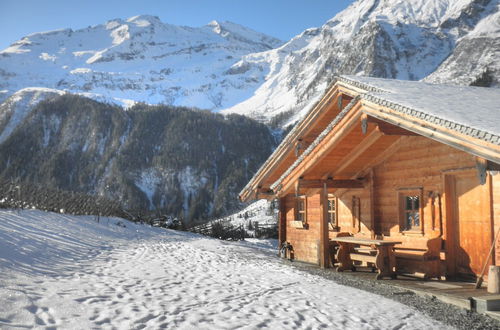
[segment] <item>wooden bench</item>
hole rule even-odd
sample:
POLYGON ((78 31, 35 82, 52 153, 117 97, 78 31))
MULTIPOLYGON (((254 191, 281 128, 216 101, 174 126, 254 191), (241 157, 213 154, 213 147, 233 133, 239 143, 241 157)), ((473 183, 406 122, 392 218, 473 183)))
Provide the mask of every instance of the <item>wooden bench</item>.
POLYGON ((418 275, 422 274, 424 279, 436 278, 440 279, 441 277, 440 263, 441 263, 440 257, 442 242, 442 238, 440 237, 431 238, 419 237, 412 237, 402 243, 395 246, 394 251, 396 259, 396 264, 398 273, 413 274, 418 275))
POLYGON ((359 261, 371 264, 378 270, 378 274, 376 275, 376 279, 381 279, 384 277, 396 278, 395 268, 396 264, 393 250, 395 244, 400 244, 400 241, 379 240, 373 239, 354 237, 338 237, 330 240, 339 243, 340 247, 337 253, 337 258, 339 265, 337 271, 351 270, 355 271, 356 267, 353 262, 355 261, 359 261))

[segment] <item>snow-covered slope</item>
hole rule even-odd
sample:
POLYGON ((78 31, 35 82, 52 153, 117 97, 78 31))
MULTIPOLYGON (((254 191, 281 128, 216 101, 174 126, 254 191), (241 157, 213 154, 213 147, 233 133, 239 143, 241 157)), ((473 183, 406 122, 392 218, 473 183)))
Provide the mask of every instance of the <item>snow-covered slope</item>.
POLYGON ((484 18, 476 25, 472 31, 458 40, 456 46, 450 56, 442 63, 438 69, 424 80, 436 83, 453 83, 463 85, 478 83, 478 79, 486 79, 489 84, 499 87, 500 67, 500 3, 497 1, 491 1, 490 8, 496 8, 496 12, 484 18))
POLYGON ((109 21, 104 24, 74 31, 70 29, 32 34, 16 42, 0 53, 0 100, 25 87, 40 86, 59 89, 124 103, 132 103, 128 100, 199 107, 209 109, 219 109, 236 104, 248 97, 248 89, 256 86, 262 78, 263 73, 252 75, 227 70, 244 55, 270 49, 282 44, 279 40, 230 22, 212 22, 200 28, 177 26, 164 23, 154 16, 142 15, 123 20, 119 19, 109 21))
POLYGON ((259 118, 268 119, 287 110, 300 115, 305 114, 337 74, 351 74, 412 80, 419 80, 438 70, 431 80, 452 83, 467 84, 477 79, 488 66, 493 73, 493 85, 498 84, 500 56, 499 48, 499 0, 364 0, 356 2, 321 27, 307 30, 277 49, 246 56, 232 68, 244 68, 249 72, 268 72, 264 82, 249 99, 226 110, 259 118))
POLYGON ((20 125, 33 109, 40 101, 53 98, 65 93, 59 90, 37 87, 33 88, 25 88, 18 91, 8 98, 2 103, 0 103, 0 143, 4 142, 7 137, 20 125))
POLYGON ((338 74, 352 74, 388 78, 419 80, 427 77, 428 81, 460 84, 485 83, 489 86, 498 86, 500 74, 499 0, 358 0, 320 27, 308 29, 284 44, 273 38, 233 23, 214 21, 203 27, 197 28, 178 26, 162 23, 157 17, 144 15, 123 20, 118 19, 81 30, 63 30, 32 34, 16 42, 0 53, 0 101, 21 88, 36 86, 59 89, 121 104, 130 105, 137 101, 188 106, 243 114, 266 121, 277 115, 289 112, 289 123, 304 115, 338 74))
POLYGON ((91 217, 76 217, 36 211, 0 211, 0 329, 32 328, 93 329, 99 328, 138 329, 255 329, 259 328, 278 329, 292 328, 305 329, 451 329, 446 326, 398 302, 296 270, 278 259, 275 248, 249 242, 233 243, 211 239, 192 234, 137 225, 115 218, 110 219, 102 218, 99 224, 91 217))

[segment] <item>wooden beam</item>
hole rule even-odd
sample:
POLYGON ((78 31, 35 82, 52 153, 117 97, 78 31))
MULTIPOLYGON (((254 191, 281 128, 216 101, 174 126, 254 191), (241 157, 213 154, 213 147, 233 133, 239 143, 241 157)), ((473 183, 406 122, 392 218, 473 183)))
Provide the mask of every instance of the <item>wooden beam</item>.
POLYGON ((320 226, 319 249, 319 264, 321 268, 328 268, 330 264, 329 259, 329 250, 328 227, 328 198, 327 185, 326 181, 323 181, 323 187, 320 194, 320 226))
POLYGON ((420 135, 416 133, 403 128, 398 125, 395 125, 373 117, 365 113, 361 117, 361 128, 363 134, 367 134, 368 128, 368 124, 371 123, 375 124, 378 130, 385 135, 413 136, 417 136, 420 135))
POLYGON ((473 138, 464 134, 426 121, 418 118, 408 118, 404 117, 399 113, 392 109, 368 102, 364 100, 363 107, 363 112, 369 115, 405 128, 406 129, 416 132, 420 135, 434 140, 470 154, 487 159, 495 163, 500 164, 500 147, 499 147, 488 142, 473 138))
POLYGON ((377 127, 384 135, 388 135, 407 136, 419 136, 419 134, 410 131, 400 127, 387 123, 379 123, 377 127))
POLYGON ((477 174, 480 184, 483 185, 486 183, 487 173, 487 169, 488 161, 485 159, 480 157, 476 157, 476 162, 477 174))
POLYGON ((286 197, 283 197, 279 199, 279 210, 278 235, 279 244, 278 249, 281 249, 282 245, 286 242, 286 197))
POLYGON ((309 155, 293 169, 290 174, 279 183, 282 185, 281 191, 285 194, 292 190, 294 182, 301 176, 303 176, 306 170, 311 168, 315 164, 320 162, 325 158, 329 151, 333 149, 342 142, 343 138, 351 132, 355 128, 360 116, 359 107, 362 105, 358 102, 336 126, 336 127, 325 136, 321 143, 315 147, 313 152, 309 155))
POLYGON ((323 188, 326 184, 326 189, 333 188, 343 188, 360 189, 364 188, 364 180, 334 180, 336 179, 330 180, 310 180, 298 179, 298 185, 299 189, 314 189, 323 188))
POLYGON ((354 162, 358 159, 357 158, 370 148, 382 135, 379 130, 373 130, 365 139, 348 154, 344 158, 343 160, 339 162, 340 166, 335 170, 335 173, 340 173, 347 168, 354 162))

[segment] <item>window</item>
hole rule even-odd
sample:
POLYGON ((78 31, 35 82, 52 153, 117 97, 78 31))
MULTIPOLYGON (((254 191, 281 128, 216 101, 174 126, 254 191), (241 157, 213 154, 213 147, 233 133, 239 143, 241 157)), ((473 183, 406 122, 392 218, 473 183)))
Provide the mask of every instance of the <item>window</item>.
POLYGON ((307 201, 305 196, 299 196, 298 198, 297 196, 296 213, 296 221, 301 221, 304 223, 306 222, 307 218, 307 201))
POLYGON ((328 214, 328 218, 329 228, 333 230, 338 229, 338 221, 337 206, 338 208, 337 202, 337 198, 332 195, 328 195, 327 210, 328 214))
POLYGON ((422 231, 422 210, 421 206, 422 198, 422 189, 410 189, 406 190, 404 189, 399 192, 400 223, 400 227, 401 231, 422 231))

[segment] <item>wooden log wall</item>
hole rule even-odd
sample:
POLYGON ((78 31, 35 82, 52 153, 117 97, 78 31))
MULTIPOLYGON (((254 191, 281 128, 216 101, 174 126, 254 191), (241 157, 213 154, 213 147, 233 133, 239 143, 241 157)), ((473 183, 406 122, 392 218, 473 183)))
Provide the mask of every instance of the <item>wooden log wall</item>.
MULTIPOLYGON (((428 195, 433 194, 440 197, 443 209, 444 203, 443 171, 457 169, 475 167, 475 160, 473 156, 426 138, 420 137, 405 137, 399 141, 400 145, 398 150, 381 164, 374 168, 374 188, 375 194, 374 198, 375 212, 374 217, 375 223, 379 224, 377 233, 386 236, 400 236, 399 217, 399 210, 397 190, 401 188, 423 188, 423 200, 424 210, 423 214, 424 236, 434 236, 440 229, 440 219, 435 219, 433 229, 432 218, 433 209, 428 195)), ((446 230, 445 219, 441 219, 444 233, 446 230)), ((434 207, 438 207, 439 200, 437 200, 434 207)))
MULTIPOLYGON (((373 237, 374 235, 406 241, 426 243, 425 237, 430 238, 442 234, 443 240, 446 236, 446 225, 444 174, 459 169, 467 169, 474 170, 476 162, 474 156, 426 138, 417 136, 402 137, 397 143, 397 151, 371 170, 373 174, 365 176, 368 182, 363 189, 340 189, 335 192, 338 198, 338 231, 329 230, 329 237, 333 238, 340 232, 350 232, 358 236, 373 237), (423 235, 409 235, 400 233, 398 195, 398 188, 423 188, 423 235), (358 228, 354 228, 352 211, 353 197, 359 198, 361 223, 358 228), (414 239, 418 236, 423 239, 414 239)), ((320 214, 320 191, 307 198, 307 229, 294 228, 290 223, 294 220, 295 196, 291 195, 286 197, 286 240, 292 244, 296 260, 319 264, 320 214)), ((500 173, 492 177, 493 213, 496 231, 500 226, 500 173)), ((496 251, 496 264, 500 266, 500 239, 496 251)))
POLYGON ((307 228, 294 228, 291 224, 295 217, 294 213, 296 200, 294 195, 288 195, 286 198, 286 207, 287 211, 286 216, 287 228, 286 239, 293 247, 294 255, 295 259, 310 263, 319 264, 319 251, 320 229, 320 195, 317 194, 307 198, 307 228))
MULTIPOLYGON (((496 173, 492 177, 492 187, 493 195, 492 193, 493 201, 493 206, 494 228, 494 234, 496 234, 500 227, 500 173, 496 173)), ((500 266, 500 236, 497 240, 495 247, 495 265, 500 266)))

